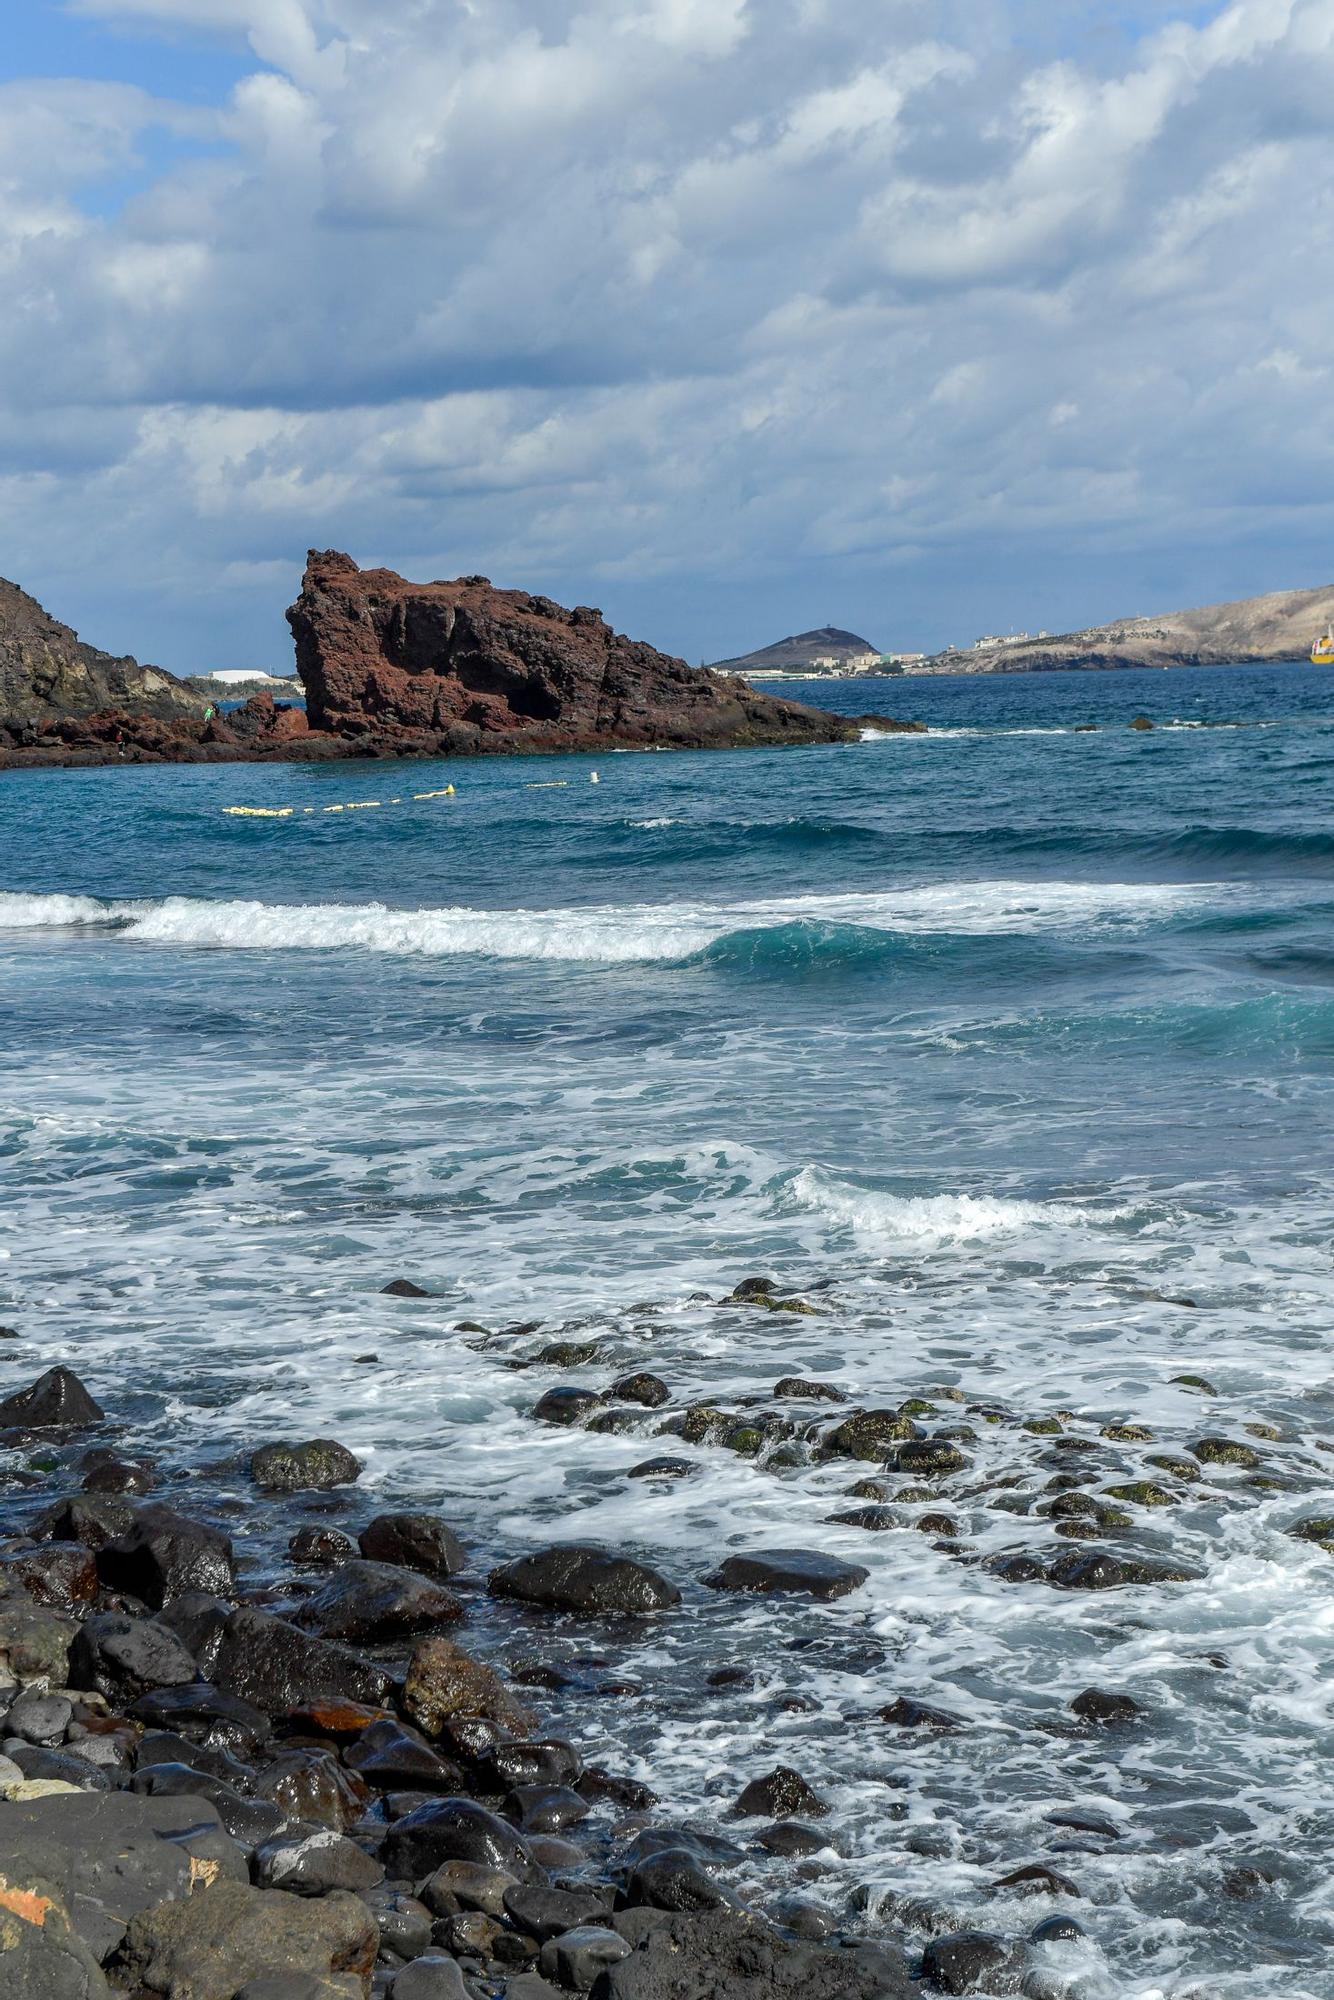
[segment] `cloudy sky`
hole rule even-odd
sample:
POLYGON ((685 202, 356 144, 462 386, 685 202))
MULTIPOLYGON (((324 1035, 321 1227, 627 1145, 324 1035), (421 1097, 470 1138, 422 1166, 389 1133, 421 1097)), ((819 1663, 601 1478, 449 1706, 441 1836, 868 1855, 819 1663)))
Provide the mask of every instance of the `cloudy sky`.
POLYGON ((732 653, 829 620, 901 649, 1334 580, 1334 0, 352 0, 6 0, 0 67, 0 567, 97 643, 176 667, 288 663, 284 608, 310 543, 431 578, 471 571, 602 606, 620 627, 694 659, 732 653))

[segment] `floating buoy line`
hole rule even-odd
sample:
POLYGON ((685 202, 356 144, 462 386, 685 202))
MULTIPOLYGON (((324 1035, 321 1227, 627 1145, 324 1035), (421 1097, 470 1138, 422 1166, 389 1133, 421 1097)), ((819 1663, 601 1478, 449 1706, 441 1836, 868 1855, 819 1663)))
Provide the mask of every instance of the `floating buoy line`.
MULTIPOLYGON (((398 806, 402 804, 456 796, 456 787, 451 783, 442 788, 404 796, 339 802, 323 806, 296 806, 266 807, 239 805, 226 806, 220 809, 226 816, 284 819, 310 815, 344 813, 398 806)), ((531 781, 525 784, 525 789, 547 789, 568 788, 569 780, 531 781)), ((598 773, 593 771, 588 782, 595 784, 600 782, 598 773)))

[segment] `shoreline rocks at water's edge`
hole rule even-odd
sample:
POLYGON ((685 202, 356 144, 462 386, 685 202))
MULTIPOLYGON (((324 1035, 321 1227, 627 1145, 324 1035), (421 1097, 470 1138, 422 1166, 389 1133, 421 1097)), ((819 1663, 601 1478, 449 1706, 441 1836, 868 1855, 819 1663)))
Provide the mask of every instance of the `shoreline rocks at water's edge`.
MULTIPOLYGON (((388 570, 364 571, 339 551, 311 551, 300 595, 288 613, 307 707, 277 703, 266 689, 229 714, 206 716, 204 702, 169 676, 156 676, 165 691, 155 707, 131 708, 115 695, 138 688, 143 677, 77 681, 80 694, 54 703, 23 684, 0 709, 0 768, 143 762, 321 761, 661 748, 748 748, 857 741, 862 726, 919 732, 923 725, 874 716, 847 718, 755 691, 743 683, 699 669, 613 631, 592 607, 566 608, 541 595, 496 588, 483 576, 415 585, 388 570)), ((4 600, 0 597, 0 662, 4 646, 4 600)))

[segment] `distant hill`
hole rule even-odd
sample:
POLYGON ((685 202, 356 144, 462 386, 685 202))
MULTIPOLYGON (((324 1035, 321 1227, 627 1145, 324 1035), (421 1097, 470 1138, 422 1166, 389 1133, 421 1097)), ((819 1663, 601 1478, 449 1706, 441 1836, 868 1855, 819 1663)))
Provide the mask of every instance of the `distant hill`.
POLYGON ((879 652, 868 641, 842 628, 824 627, 786 638, 749 654, 711 663, 716 670, 754 674, 786 668, 813 669, 817 660, 834 659, 841 664, 851 659, 879 652))
POLYGON ((112 656, 81 641, 72 629, 53 618, 37 601, 12 582, 0 579, 0 724, 23 726, 116 708, 164 720, 202 713, 202 701, 170 674, 126 656, 112 656))
POLYGON ((1019 639, 937 654, 912 670, 923 673, 983 673, 1138 667, 1182 667, 1306 659, 1313 642, 1334 620, 1334 585, 1312 589, 1278 592, 1178 612, 1136 617, 1067 634, 1019 639))

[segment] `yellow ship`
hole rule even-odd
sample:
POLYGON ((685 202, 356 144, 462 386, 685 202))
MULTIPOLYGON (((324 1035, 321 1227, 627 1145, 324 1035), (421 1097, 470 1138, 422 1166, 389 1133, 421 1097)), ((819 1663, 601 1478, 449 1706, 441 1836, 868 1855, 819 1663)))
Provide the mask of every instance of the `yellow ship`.
POLYGON ((1310 659, 1313 664, 1327 664, 1334 665, 1334 626, 1327 626, 1325 632, 1313 643, 1310 654, 1310 659))

